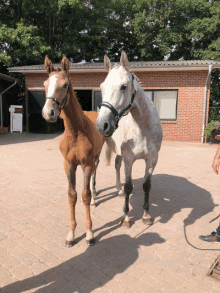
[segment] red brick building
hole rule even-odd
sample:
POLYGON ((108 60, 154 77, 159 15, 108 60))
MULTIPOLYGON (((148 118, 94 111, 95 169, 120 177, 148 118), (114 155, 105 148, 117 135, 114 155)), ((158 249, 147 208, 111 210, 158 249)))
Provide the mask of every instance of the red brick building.
MULTIPOLYGON (((216 68, 220 68, 220 62, 212 61, 162 61, 160 62, 129 62, 130 70, 134 72, 139 79, 146 94, 154 101, 161 119, 164 140, 202 142, 204 137, 204 128, 207 123, 208 117, 210 90, 210 78, 212 69, 216 68)), ((100 85, 104 80, 107 74, 102 63, 86 63, 82 64, 70 64, 70 73, 72 84, 77 94, 79 100, 84 110, 96 110, 101 101, 100 85)), ((37 65, 35 66, 29 66, 9 68, 9 72, 20 72, 24 73, 26 77, 27 99, 27 118, 26 124, 28 129, 30 115, 37 111, 39 116, 45 100, 43 83, 48 77, 43 65, 37 65), (37 110, 34 104, 30 106, 31 100, 36 100, 40 108, 37 110)), ((55 67, 60 65, 54 65, 55 67)))

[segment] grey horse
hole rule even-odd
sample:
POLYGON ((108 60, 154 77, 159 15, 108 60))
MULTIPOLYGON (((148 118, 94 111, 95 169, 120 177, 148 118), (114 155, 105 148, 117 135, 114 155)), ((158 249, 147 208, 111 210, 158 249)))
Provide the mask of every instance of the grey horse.
POLYGON ((104 65, 108 72, 109 72, 105 80, 100 86, 102 93, 103 101, 100 106, 98 117, 96 121, 96 127, 100 134, 106 136, 107 147, 106 152, 107 160, 110 160, 112 150, 117 155, 115 163, 116 173, 116 186, 119 196, 125 196, 124 215, 122 226, 129 228, 131 224, 128 216, 129 208, 129 196, 133 189, 131 173, 133 163, 138 159, 144 159, 146 163, 146 167, 143 187, 144 193, 144 206, 143 204, 144 213, 142 219, 145 224, 152 224, 153 220, 149 213, 149 195, 151 187, 151 177, 158 160, 158 153, 160 149, 162 140, 162 131, 160 119, 156 109, 153 103, 145 94, 136 76, 128 69, 129 65, 128 59, 126 53, 122 50, 120 61, 120 65, 116 64, 113 68, 109 59, 105 54, 104 61, 104 65), (124 190, 121 190, 120 173, 120 169, 123 158, 125 169, 125 181, 124 190))

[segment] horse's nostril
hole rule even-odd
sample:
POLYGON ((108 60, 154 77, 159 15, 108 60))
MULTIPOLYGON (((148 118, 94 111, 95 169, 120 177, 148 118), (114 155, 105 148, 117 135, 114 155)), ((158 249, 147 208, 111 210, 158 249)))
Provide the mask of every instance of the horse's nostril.
POLYGON ((104 125, 103 130, 106 131, 108 127, 108 123, 104 123, 104 125))
POLYGON ((54 110, 52 108, 51 113, 51 117, 54 116, 54 110))

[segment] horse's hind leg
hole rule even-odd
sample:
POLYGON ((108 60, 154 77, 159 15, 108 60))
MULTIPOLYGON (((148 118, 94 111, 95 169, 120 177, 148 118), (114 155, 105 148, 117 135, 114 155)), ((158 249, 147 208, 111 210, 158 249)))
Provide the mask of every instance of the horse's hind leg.
POLYGON ((65 246, 68 247, 72 247, 74 244, 74 236, 75 230, 77 225, 75 217, 75 207, 77 199, 77 194, 75 189, 76 183, 76 179, 75 175, 77 167, 76 165, 70 166, 66 160, 64 162, 65 173, 66 172, 68 179, 69 184, 68 193, 68 198, 70 209, 70 225, 69 232, 67 236, 65 246))
POLYGON ((92 174, 90 182, 91 196, 92 196, 91 199, 91 203, 90 205, 96 206, 95 197, 97 196, 96 187, 95 188, 96 184, 96 173, 99 162, 99 156, 98 158, 95 162, 95 169, 93 173, 92 174))
POLYGON ((115 161, 116 177, 116 188, 118 192, 118 194, 120 197, 124 197, 125 195, 125 193, 123 189, 122 191, 121 184, 120 175, 120 171, 122 160, 122 156, 117 155, 115 161))
POLYGON ((146 160, 146 167, 143 187, 144 193, 144 206, 143 204, 144 213, 142 219, 142 221, 146 224, 150 225, 153 224, 153 220, 150 215, 149 210, 149 196, 151 188, 151 179, 153 171, 157 161, 157 157, 153 157, 146 160))
POLYGON ((129 197, 133 189, 132 179, 131 176, 133 161, 130 161, 126 158, 124 158, 125 176, 126 177, 125 182, 124 188, 125 196, 125 202, 123 210, 124 214, 124 217, 122 221, 122 227, 130 228, 131 225, 129 215, 128 217, 129 207, 129 197))

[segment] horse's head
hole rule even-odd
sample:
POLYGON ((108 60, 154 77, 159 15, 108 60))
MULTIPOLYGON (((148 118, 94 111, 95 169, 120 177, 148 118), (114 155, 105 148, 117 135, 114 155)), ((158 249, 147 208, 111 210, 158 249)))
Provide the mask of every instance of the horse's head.
POLYGON ((136 93, 137 87, 137 82, 133 75, 128 69, 129 62, 126 53, 122 50, 120 61, 121 65, 115 65, 113 70, 109 58, 105 54, 104 61, 104 66, 109 72, 104 82, 100 86, 102 93, 103 101, 101 105, 96 123, 96 128, 102 135, 107 136, 111 136, 115 130, 118 126, 119 119, 128 113, 131 107, 136 93))
POLYGON ((69 79, 69 63, 65 55, 63 57, 61 62, 62 68, 61 70, 54 70, 51 60, 46 55, 45 60, 45 67, 50 77, 44 82, 46 97, 46 101, 44 106, 42 110, 42 114, 45 119, 49 122, 56 122, 61 110, 65 107, 67 100, 70 88, 69 79))

